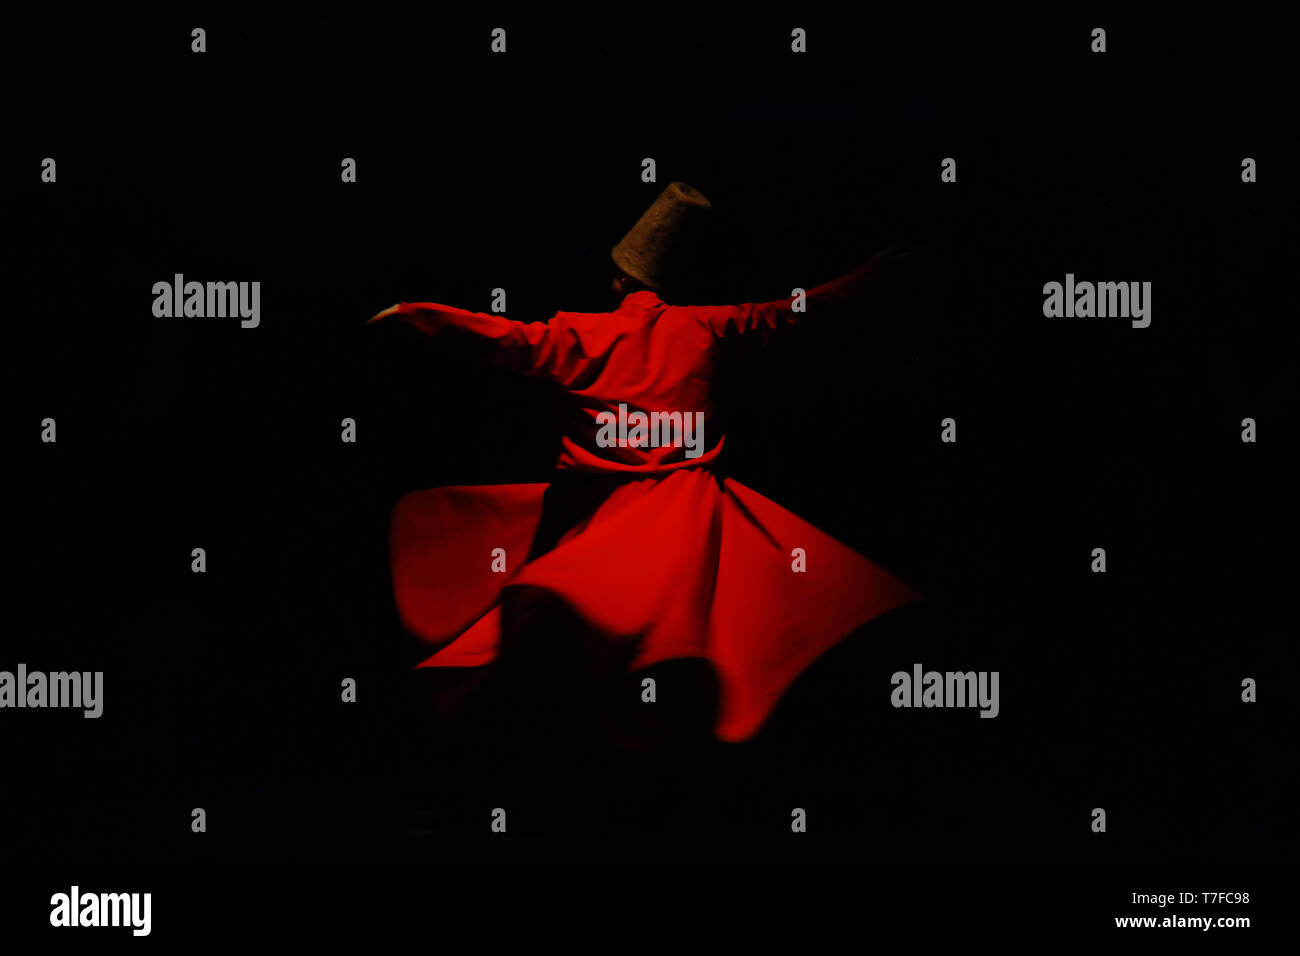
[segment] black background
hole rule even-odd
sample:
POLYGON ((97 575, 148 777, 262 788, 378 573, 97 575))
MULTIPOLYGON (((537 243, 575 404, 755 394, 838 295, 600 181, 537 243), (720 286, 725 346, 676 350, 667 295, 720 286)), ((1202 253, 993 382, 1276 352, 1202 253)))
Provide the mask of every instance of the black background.
POLYGON ((4 712, 3 839, 11 859, 64 863, 848 863, 866 865, 1257 865, 1292 861, 1295 845, 1281 790, 1293 758, 1290 596, 1294 566, 1281 529, 1294 484, 1283 390, 1293 385, 1294 167, 1288 28, 1239 16, 1140 19, 1089 5, 1031 15, 796 4, 582 8, 487 5, 282 10, 179 3, 129 11, 88 3, 13 26, 5 182, 13 198, 9 320, 10 624, 0 668, 104 670, 106 713, 4 712), (774 299, 835 276, 888 244, 921 243, 928 267, 875 316, 807 332, 732 371, 727 464, 737 478, 915 583, 931 600, 868 626, 811 669, 754 742, 624 753, 598 735, 563 641, 520 651, 457 721, 435 715, 397 623, 387 576, 386 518, 399 493, 443 484, 546 481, 555 451, 542 385, 464 362, 404 329, 361 325, 393 301, 435 300, 487 312, 493 287, 505 287, 513 319, 608 308, 609 249, 669 180, 685 179, 714 201, 716 234, 696 295, 710 302, 774 299), (929 668, 1000 670, 1002 716, 891 709, 888 674, 919 661, 929 668), (1152 281, 1152 324, 1043 318, 1041 286, 1070 272, 1083 281, 1152 281), (153 318, 151 286, 180 272, 188 279, 262 282, 262 323, 153 318), (488 833, 490 809, 510 811, 507 840, 488 833), (789 833, 790 807, 808 809, 809 833, 789 833), (488 52, 492 27, 508 29, 508 54, 488 52), (792 27, 808 29, 808 54, 789 52, 792 27), (1108 29, 1108 53, 1089 53, 1092 27, 1108 29), (939 421, 957 419, 959 443, 939 443, 939 421), (1259 183, 1240 182, 1242 157, 1259 161, 1259 183), (208 573, 190 573, 191 548, 207 548, 208 573), (339 442, 341 418, 358 420, 358 443, 339 442), (57 158, 58 184, 39 182, 43 157, 57 158), (58 419, 58 444, 38 441, 45 416, 58 419), (339 702, 343 677, 358 679, 358 703, 339 702), (1259 422, 1258 444, 1240 442, 1242 417, 1259 422), (1108 833, 1090 832, 1091 808, 1107 808, 1108 833), (1240 702, 1242 678, 1259 681, 1259 703, 1240 702), (1089 572, 1093 547, 1107 548, 1108 573, 1089 572), (192 27, 206 28, 208 53, 190 53, 192 27), (341 158, 357 159, 358 183, 340 182, 341 158), (202 806, 209 833, 190 833, 190 809, 202 806), (644 156, 656 158, 659 183, 640 182, 644 156), (946 156, 959 162, 955 185, 938 180, 946 156))

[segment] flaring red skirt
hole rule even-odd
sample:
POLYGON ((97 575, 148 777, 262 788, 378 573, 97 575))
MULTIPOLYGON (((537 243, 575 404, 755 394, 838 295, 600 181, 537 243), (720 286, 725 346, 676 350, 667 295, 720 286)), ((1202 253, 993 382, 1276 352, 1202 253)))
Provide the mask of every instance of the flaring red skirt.
POLYGON ((396 606, 405 629, 436 650, 419 667, 482 668, 494 662, 503 647, 503 599, 509 588, 533 588, 563 602, 597 638, 618 649, 628 671, 676 658, 704 658, 715 670, 719 694, 715 736, 736 742, 755 735, 792 681, 820 655, 868 620, 920 596, 887 571, 751 489, 704 469, 682 469, 664 476, 622 481, 558 539, 554 547, 532 558, 548 484, 443 487, 410 493, 398 500, 391 521, 391 557, 396 606))

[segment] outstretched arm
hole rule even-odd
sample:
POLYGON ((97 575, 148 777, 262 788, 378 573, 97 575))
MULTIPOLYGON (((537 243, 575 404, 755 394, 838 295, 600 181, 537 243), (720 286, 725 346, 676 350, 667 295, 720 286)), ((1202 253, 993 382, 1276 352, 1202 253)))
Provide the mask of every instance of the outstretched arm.
POLYGON ((879 253, 849 273, 806 291, 803 312, 795 311, 795 296, 767 302, 713 307, 692 307, 693 311, 719 339, 735 335, 760 337, 766 340, 770 333, 781 328, 815 322, 863 303, 876 286, 888 279, 897 266, 915 254, 914 250, 903 251, 891 249, 879 253))
POLYGON ((390 317, 398 318, 427 335, 449 329, 456 330, 474 341, 492 363, 513 371, 534 374, 541 374, 542 347, 548 331, 548 324, 540 322, 527 323, 511 320, 501 315, 477 313, 435 303, 399 303, 369 318, 368 325, 390 317))

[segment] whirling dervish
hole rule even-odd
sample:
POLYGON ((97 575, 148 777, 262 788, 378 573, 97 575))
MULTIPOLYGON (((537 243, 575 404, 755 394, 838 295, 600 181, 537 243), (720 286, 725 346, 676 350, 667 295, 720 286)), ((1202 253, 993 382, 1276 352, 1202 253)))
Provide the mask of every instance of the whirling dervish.
POLYGON ((581 627, 597 670, 627 674, 676 658, 704 659, 716 674, 717 705, 712 732, 723 741, 740 741, 755 736, 786 689, 809 664, 865 622, 920 596, 907 584, 776 503, 715 470, 725 439, 713 430, 715 375, 724 343, 736 339, 772 342, 785 327, 871 308, 872 293, 906 254, 883 252, 850 273, 787 299, 738 305, 700 306, 669 304, 679 281, 693 266, 681 240, 712 204, 697 189, 674 181, 613 249, 615 310, 605 313, 559 312, 547 322, 524 322, 427 302, 395 304, 369 320, 398 319, 431 336, 452 328, 478 339, 491 362, 524 375, 545 377, 563 392, 566 411, 554 481, 543 483, 444 487, 406 494, 395 505, 390 529, 393 590, 402 625, 432 651, 419 667, 480 670, 489 666, 517 640, 525 640, 532 610, 558 602, 581 627))

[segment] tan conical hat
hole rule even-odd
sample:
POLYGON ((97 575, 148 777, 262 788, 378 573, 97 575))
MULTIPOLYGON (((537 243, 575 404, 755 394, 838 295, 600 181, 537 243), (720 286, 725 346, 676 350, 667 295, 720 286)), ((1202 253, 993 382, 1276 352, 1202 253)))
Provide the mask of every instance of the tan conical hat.
POLYGON ((654 290, 661 290, 665 281, 671 278, 675 267, 673 250, 680 247, 683 236, 690 231, 700 212, 711 208, 711 203, 701 192, 682 182, 671 182, 612 251, 612 259, 619 269, 654 290))

